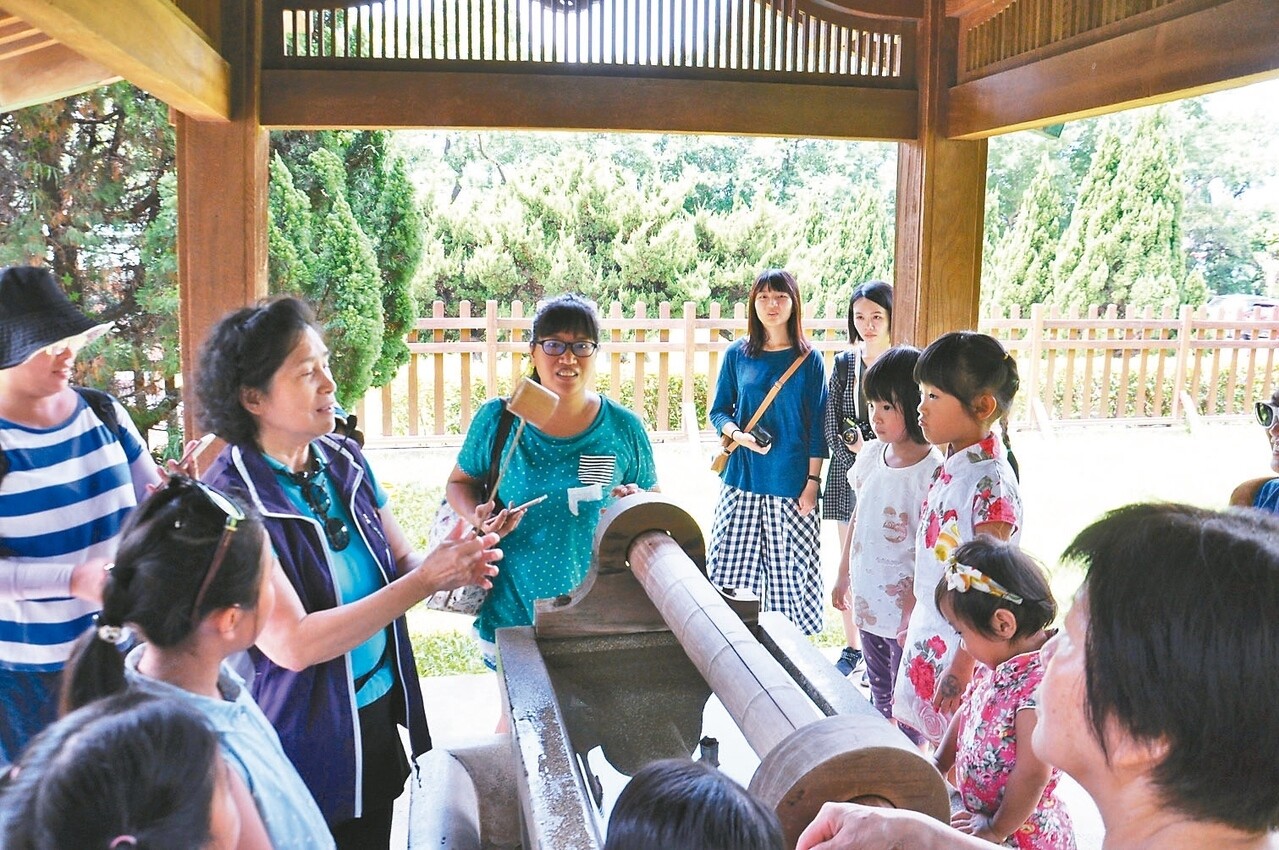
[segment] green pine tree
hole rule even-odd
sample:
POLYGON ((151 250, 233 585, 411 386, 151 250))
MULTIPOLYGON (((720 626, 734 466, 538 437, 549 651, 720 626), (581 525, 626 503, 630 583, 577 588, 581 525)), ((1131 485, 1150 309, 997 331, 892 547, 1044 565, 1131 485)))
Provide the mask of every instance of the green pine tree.
POLYGON ((1022 197, 1012 224, 1001 236, 991 252, 989 263, 984 265, 983 296, 1001 310, 1016 304, 1027 312, 1032 304, 1050 302, 1052 294, 1051 266, 1062 232, 1065 209, 1055 184, 1051 158, 1046 153, 1041 156, 1040 165, 1022 197))
POLYGON ((362 397, 372 381, 372 368, 382 349, 383 321, 381 282, 375 254, 371 242, 359 227, 346 196, 344 165, 332 151, 322 148, 312 153, 309 159, 328 199, 328 210, 315 212, 320 222, 319 235, 316 241, 311 285, 303 294, 315 305, 317 317, 323 326, 329 350, 333 352, 332 367, 339 403, 351 408, 362 397))
POLYGON ((274 153, 269 164, 268 219, 268 249, 271 289, 275 292, 303 293, 313 287, 313 278, 310 266, 313 257, 311 204, 306 195, 296 188, 291 170, 278 153, 274 153))
POLYGON ((1053 269, 1055 302, 1062 306, 1075 306, 1085 310, 1087 305, 1113 303, 1134 308, 1165 306, 1202 300, 1202 292, 1191 292, 1187 285, 1186 265, 1181 232, 1182 187, 1180 145, 1160 110, 1150 112, 1126 134, 1119 127, 1109 132, 1098 148, 1053 269))
MULTIPOLYGON (((369 373, 373 386, 387 384, 410 355, 404 339, 417 317, 418 305, 413 291, 423 253, 425 224, 403 158, 391 149, 389 133, 365 131, 329 131, 313 133, 295 132, 274 133, 272 137, 273 156, 271 198, 271 292, 309 293, 317 289, 323 270, 316 267, 320 247, 312 230, 325 222, 338 196, 345 200, 355 227, 372 249, 384 327, 381 333, 367 339, 375 348, 369 373), (314 154, 325 150, 338 164, 341 172, 325 176, 315 164, 314 154)), ((345 366, 342 361, 349 357, 362 364, 369 352, 334 349, 334 370, 352 376, 364 374, 363 366, 345 366)))

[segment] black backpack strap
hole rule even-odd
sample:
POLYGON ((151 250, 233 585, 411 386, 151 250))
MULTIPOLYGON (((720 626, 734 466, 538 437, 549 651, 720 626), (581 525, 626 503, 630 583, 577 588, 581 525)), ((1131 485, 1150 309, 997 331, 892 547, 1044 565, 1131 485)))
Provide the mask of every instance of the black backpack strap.
POLYGON ((484 494, 486 498, 491 497, 495 499, 495 508, 501 510, 501 504, 495 493, 491 493, 491 487, 497 476, 500 468, 502 453, 515 420, 514 415, 509 409, 504 398, 500 403, 502 407, 491 451, 490 462, 484 484, 484 494))
POLYGON ((123 441, 124 431, 117 414, 115 406, 115 400, 110 394, 97 389, 79 386, 72 387, 81 397, 95 414, 111 431, 119 441, 123 441))

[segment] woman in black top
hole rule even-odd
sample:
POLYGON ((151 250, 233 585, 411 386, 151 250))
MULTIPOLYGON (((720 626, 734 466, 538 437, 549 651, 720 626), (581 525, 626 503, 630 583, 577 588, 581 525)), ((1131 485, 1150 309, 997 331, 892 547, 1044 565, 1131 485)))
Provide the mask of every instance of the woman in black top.
MULTIPOLYGON (((847 535, 854 499, 847 475, 870 432, 858 426, 870 420, 862 378, 866 370, 891 344, 893 293, 891 285, 880 281, 870 281, 857 286, 850 295, 848 314, 849 348, 836 357, 829 384, 828 401, 824 417, 824 433, 831 455, 823 497, 822 519, 835 520, 838 524, 841 552, 847 535)), ((849 675, 861 662, 860 639, 848 605, 841 609, 847 643, 836 665, 842 674, 849 675)))

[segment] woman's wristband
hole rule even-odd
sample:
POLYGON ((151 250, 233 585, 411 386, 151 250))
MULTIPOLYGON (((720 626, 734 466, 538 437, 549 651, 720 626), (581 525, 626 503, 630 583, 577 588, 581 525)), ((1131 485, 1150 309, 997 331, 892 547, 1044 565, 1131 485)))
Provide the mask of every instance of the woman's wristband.
POLYGON ((811 474, 810 473, 807 477, 808 480, 817 483, 820 487, 821 480, 819 476, 811 474))
POLYGON ((742 429, 738 428, 733 428, 728 435, 730 440, 735 440, 737 434, 743 433, 742 429))

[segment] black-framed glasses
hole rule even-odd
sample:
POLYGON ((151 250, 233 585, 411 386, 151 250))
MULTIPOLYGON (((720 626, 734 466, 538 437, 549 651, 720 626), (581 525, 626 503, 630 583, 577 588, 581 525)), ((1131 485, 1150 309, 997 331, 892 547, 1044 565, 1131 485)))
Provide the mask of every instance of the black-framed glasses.
POLYGON ((562 355, 569 350, 577 357, 584 358, 592 356, 599 347, 598 343, 587 340, 581 340, 570 342, 553 338, 535 340, 534 344, 540 346, 546 354, 557 357, 562 355))
POLYGON ((1268 429, 1272 427, 1276 420, 1276 415, 1279 414, 1279 405, 1261 401, 1255 403, 1255 413, 1257 422, 1264 428, 1268 429))
POLYGON ((304 499, 317 519, 321 521, 325 535, 330 547, 334 551, 342 551, 349 545, 351 537, 349 528, 340 518, 328 515, 332 505, 332 501, 326 489, 315 479, 321 473, 317 471, 308 476, 292 475, 293 479, 300 487, 304 499))
POLYGON ((201 604, 218 573, 224 561, 233 536, 239 525, 246 517, 242 509, 226 495, 201 481, 176 475, 171 481, 170 486, 176 481, 184 481, 197 492, 203 495, 208 503, 217 508, 224 516, 224 525, 213 557, 207 569, 195 596, 191 611, 191 618, 193 622, 197 619, 201 604))

